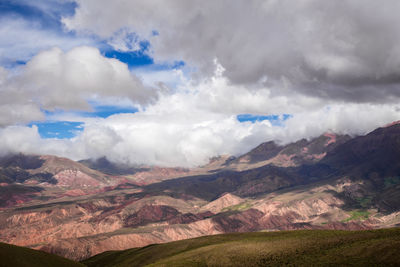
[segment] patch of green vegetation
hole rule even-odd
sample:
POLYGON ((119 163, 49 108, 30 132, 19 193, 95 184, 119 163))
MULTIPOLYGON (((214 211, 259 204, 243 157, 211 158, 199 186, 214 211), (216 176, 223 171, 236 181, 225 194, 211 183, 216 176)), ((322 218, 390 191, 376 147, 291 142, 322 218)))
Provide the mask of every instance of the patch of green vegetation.
POLYGON ((131 249, 123 251, 113 251, 102 253, 84 261, 87 266, 212 266, 280 266, 284 265, 297 266, 332 266, 336 265, 343 266, 398 266, 400 262, 398 255, 400 251, 400 228, 384 229, 369 231, 348 231, 314 230, 247 233, 237 233, 202 237, 163 244, 156 244, 140 248, 131 249))
POLYGON ((223 208, 221 211, 221 212, 236 211, 241 211, 246 210, 252 207, 252 206, 249 202, 246 202, 242 203, 235 205, 223 208))
POLYGON ((348 218, 344 220, 341 221, 343 222, 347 222, 355 220, 365 220, 369 218, 370 213, 367 211, 351 211, 350 214, 351 216, 348 218))
POLYGON ((384 185, 385 189, 391 187, 395 185, 400 184, 400 177, 398 176, 394 176, 396 177, 388 177, 384 179, 384 185))
POLYGON ((69 260, 55 255, 46 253, 42 251, 39 251, 23 247, 0 243, 0 267, 7 267, 11 266, 16 267, 32 267, 53 266, 62 267, 85 266, 80 263, 69 260))
POLYGON ((9 185, 1 187, 0 188, 0 194, 2 195, 8 193, 16 194, 33 193, 38 193, 44 190, 43 189, 43 188, 36 186, 28 186, 16 184, 11 184, 13 185, 9 185))
POLYGON ((35 205, 22 207, 16 208, 14 209, 17 211, 33 210, 46 209, 57 206, 64 205, 68 205, 75 204, 75 202, 73 201, 58 201, 60 202, 56 202, 41 204, 35 205))
POLYGON ((372 197, 370 196, 366 196, 368 197, 358 198, 355 199, 359 204, 362 208, 369 208, 371 206, 372 202, 372 197))

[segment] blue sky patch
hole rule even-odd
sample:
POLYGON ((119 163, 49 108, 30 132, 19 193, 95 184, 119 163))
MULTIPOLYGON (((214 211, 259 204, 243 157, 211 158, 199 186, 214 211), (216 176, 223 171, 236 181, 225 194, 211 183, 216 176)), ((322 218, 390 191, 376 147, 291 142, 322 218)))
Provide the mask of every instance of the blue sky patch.
POLYGON ((138 109, 134 107, 128 107, 108 106, 95 106, 94 109, 96 109, 92 112, 79 112, 78 114, 84 117, 97 117, 106 118, 110 116, 115 114, 128 113, 134 113, 138 112, 138 109))
POLYGON ((275 115, 264 115, 244 114, 240 114, 238 115, 237 116, 237 120, 240 122, 246 122, 248 121, 253 123, 258 121, 262 121, 266 120, 270 121, 272 125, 277 126, 281 126, 284 121, 293 116, 289 114, 275 115))
POLYGON ((119 51, 112 49, 109 45, 103 44, 102 50, 105 57, 118 59, 120 61, 128 65, 130 69, 145 67, 153 71, 165 70, 174 69, 179 69, 185 67, 185 62, 180 60, 171 62, 159 63, 154 63, 153 58, 149 54, 150 45, 148 41, 142 41, 138 44, 140 45, 140 49, 135 51, 119 51))
POLYGON ((67 1, 63 2, 48 0, 37 1, 17 0, 2 0, 0 3, 0 16, 5 17, 18 17, 31 22, 36 23, 43 29, 49 29, 57 31, 62 33, 62 28, 61 17, 66 16, 70 16, 74 14, 76 6, 76 3, 67 1))
POLYGON ((39 0, 41 1, 23 0, 0 0, 0 21, 1 25, 0 38, 0 43, 4 51, 9 51, 9 53, 4 53, 0 54, 0 64, 7 69, 12 69, 24 64, 39 52, 55 47, 59 47, 65 51, 79 45, 86 45, 97 46, 101 45, 99 37, 95 36, 78 36, 75 31, 67 31, 62 23, 61 18, 73 15, 77 6, 75 2, 69 1, 39 0))
MULTIPOLYGON (((100 118, 106 118, 112 115, 124 113, 134 113, 138 112, 138 109, 134 107, 126 107, 116 106, 100 105, 96 106, 96 105, 92 103, 92 108, 93 106, 94 111, 78 111, 70 112, 69 114, 80 117, 93 118, 99 117, 100 118)), ((62 110, 58 110, 54 111, 43 110, 46 116, 49 121, 55 121, 53 120, 62 114, 65 114, 66 112, 62 110)))
MULTIPOLYGON (((75 137, 78 133, 84 130, 84 122, 74 121, 55 121, 53 118, 65 113, 65 112, 61 110, 55 111, 49 111, 43 110, 48 120, 43 122, 33 122, 27 125, 30 127, 34 125, 38 127, 38 132, 42 138, 48 138, 67 139, 75 137)), ((79 117, 96 118, 106 118, 112 115, 124 113, 134 113, 138 112, 138 108, 133 107, 104 106, 94 106, 94 112, 81 112, 77 111, 71 113, 79 117)))
POLYGON ((126 51, 126 52, 114 50, 110 46, 106 45, 107 46, 104 52, 103 52, 105 57, 111 58, 115 58, 122 62, 126 63, 129 67, 129 68, 138 67, 154 64, 153 58, 148 55, 148 51, 151 44, 147 41, 140 41, 139 44, 140 49, 139 49, 135 51, 126 51))
POLYGON ((105 57, 118 59, 120 61, 127 64, 129 68, 139 67, 154 64, 153 59, 142 51, 126 52, 122 52, 114 50, 111 50, 104 53, 105 57))
POLYGON ((83 131, 84 127, 83 126, 83 122, 58 121, 55 122, 48 121, 46 121, 48 122, 33 123, 29 126, 35 125, 38 127, 38 131, 42 139, 43 138, 54 138, 61 139, 72 138, 76 136, 79 132, 83 131))

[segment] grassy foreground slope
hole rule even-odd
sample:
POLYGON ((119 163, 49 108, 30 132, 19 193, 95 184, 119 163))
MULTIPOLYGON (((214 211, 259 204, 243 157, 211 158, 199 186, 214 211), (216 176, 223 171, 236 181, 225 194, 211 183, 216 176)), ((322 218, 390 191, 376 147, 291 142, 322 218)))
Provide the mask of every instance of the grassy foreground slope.
POLYGON ((1 243, 0 244, 0 267, 39 267, 46 266, 69 267, 82 267, 85 265, 51 254, 45 253, 45 252, 17 246, 1 243))
POLYGON ((275 266, 285 265, 308 266, 322 265, 326 266, 343 265, 371 266, 400 266, 400 228, 365 231, 346 231, 312 230, 273 232, 239 233, 209 236, 163 244, 151 245, 146 247, 131 249, 123 251, 110 251, 95 256, 84 261, 87 266, 208 266, 275 266))

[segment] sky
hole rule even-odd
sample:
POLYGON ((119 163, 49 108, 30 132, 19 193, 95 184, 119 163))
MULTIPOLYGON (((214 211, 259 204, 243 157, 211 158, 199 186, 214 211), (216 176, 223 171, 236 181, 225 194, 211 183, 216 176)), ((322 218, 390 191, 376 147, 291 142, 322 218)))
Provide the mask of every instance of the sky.
POLYGON ((261 143, 272 140, 282 145, 304 138, 310 139, 327 132, 355 135, 365 134, 376 128, 400 119, 400 2, 396 0, 354 0, 332 1, 310 0, 219 0, 213 1, 191 0, 114 1, 98 0, 0 0, 0 153, 52 154, 78 160, 105 156, 113 162, 134 165, 151 165, 192 167, 206 164, 210 158, 220 155, 241 155, 261 143))

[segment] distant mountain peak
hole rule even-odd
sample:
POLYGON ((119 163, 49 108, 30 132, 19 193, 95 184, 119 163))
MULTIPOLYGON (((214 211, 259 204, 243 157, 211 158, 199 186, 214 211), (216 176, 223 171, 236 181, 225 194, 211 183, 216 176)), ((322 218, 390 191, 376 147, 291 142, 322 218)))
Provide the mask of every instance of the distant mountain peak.
POLYGON ((295 142, 284 145, 279 145, 271 141, 263 143, 235 160, 231 161, 230 166, 239 169, 245 169, 263 166, 264 165, 270 164, 283 167, 296 166, 303 164, 310 164, 318 161, 325 157, 326 153, 332 150, 337 146, 344 143, 350 139, 350 136, 337 134, 332 131, 329 131, 317 137, 309 140, 305 139, 302 139, 295 142))
POLYGON ((398 121, 395 121, 385 125, 384 128, 390 127, 396 125, 400 124, 400 120, 396 120, 398 121))
POLYGON ((336 141, 337 137, 337 134, 331 132, 327 132, 322 135, 324 136, 330 138, 326 141, 325 146, 327 146, 331 144, 336 142, 337 140, 336 141))

